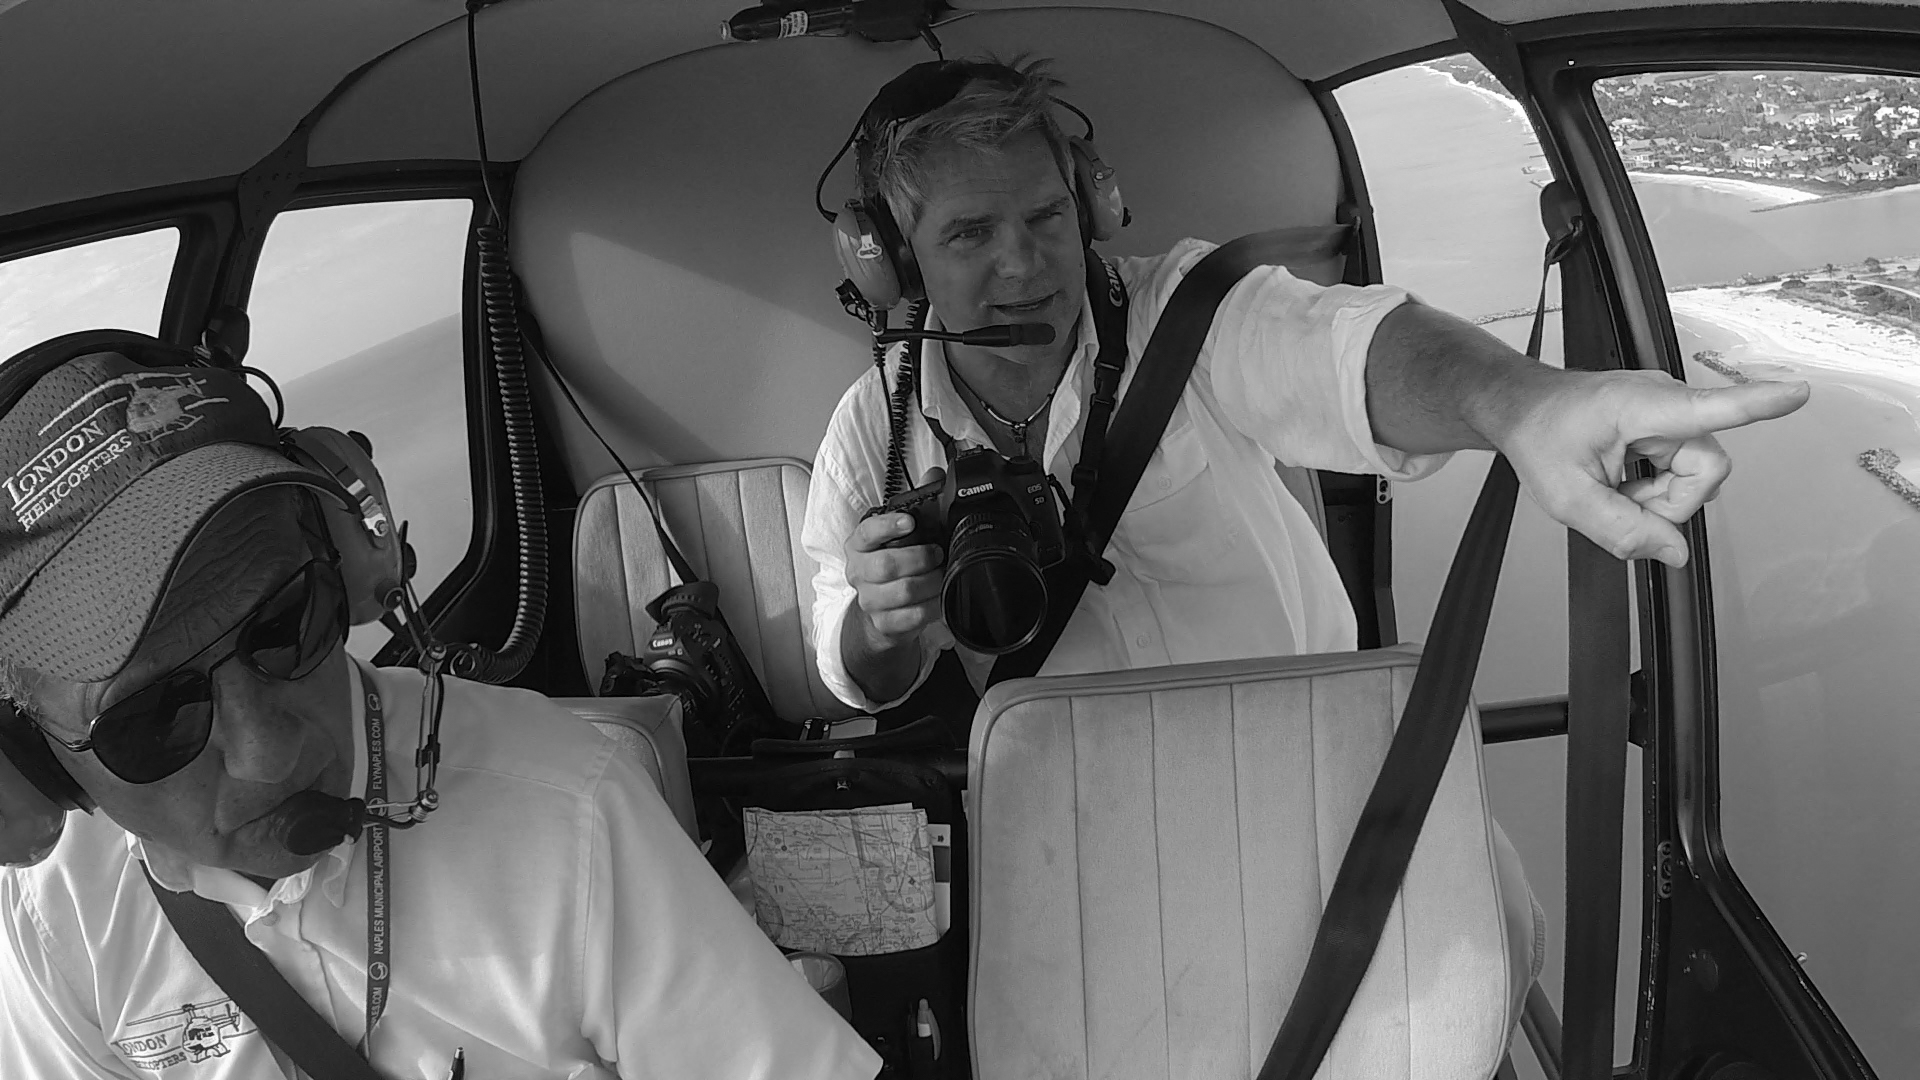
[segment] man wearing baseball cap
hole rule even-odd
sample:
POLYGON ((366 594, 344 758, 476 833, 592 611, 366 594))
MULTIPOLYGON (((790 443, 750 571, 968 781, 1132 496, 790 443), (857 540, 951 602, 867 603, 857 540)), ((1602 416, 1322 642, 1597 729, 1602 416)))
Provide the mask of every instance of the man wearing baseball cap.
POLYGON ((412 770, 377 766, 412 759, 428 683, 418 671, 370 668, 344 651, 352 581, 326 517, 340 486, 286 457, 265 406, 237 373, 203 365, 154 366, 135 334, 49 353, 42 347, 0 368, 0 686, 20 713, 3 719, 0 815, 16 816, 47 791, 96 813, 70 815, 54 853, 34 866, 0 871, 0 993, 10 1020, 0 1037, 0 1076, 247 1077, 291 1075, 291 1060, 196 962, 161 906, 161 897, 187 893, 222 905, 301 999, 383 1076, 444 1076, 458 1053, 477 1075, 528 1077, 872 1077, 879 1059, 786 965, 703 862, 640 767, 594 729, 536 693, 446 680, 437 811, 417 827, 388 833, 382 901, 369 890, 369 845, 356 831, 318 852, 293 841, 312 806, 411 799, 412 770))

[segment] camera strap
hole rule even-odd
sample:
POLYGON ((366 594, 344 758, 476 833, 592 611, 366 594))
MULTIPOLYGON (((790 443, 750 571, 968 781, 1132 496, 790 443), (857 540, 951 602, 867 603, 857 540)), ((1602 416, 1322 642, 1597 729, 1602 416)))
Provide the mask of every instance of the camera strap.
MULTIPOLYGON (((1098 463, 1127 358, 1125 335, 1128 297, 1116 270, 1089 247, 1085 253, 1088 295, 1092 303, 1097 343, 1093 392, 1083 433, 1080 459, 1073 472, 1076 494, 1083 488, 1090 494, 1097 481, 1098 463)), ((903 402, 909 389, 914 402, 925 408, 918 343, 910 343, 903 354, 894 399, 903 402)), ((921 415, 942 446, 949 470, 956 455, 956 441, 935 418, 921 415)), ((900 439, 890 444, 889 475, 904 474, 900 439)), ((1084 507, 1069 507, 1067 529, 1073 533, 1076 508, 1084 515, 1084 507)), ((924 325, 924 312, 920 313, 919 325, 924 325)), ((896 406, 892 411, 897 416, 902 410, 896 406)))
POLYGON ((1089 290, 1101 339, 1101 366, 1113 352, 1118 358, 1111 372, 1099 365, 1081 461, 1074 471, 1074 493, 1068 521, 1069 541, 1078 556, 1064 560, 1047 574, 1049 604, 1046 619, 1034 641, 997 659, 986 684, 1036 675, 1073 615, 1090 579, 1105 584, 1113 572, 1103 553, 1169 421, 1212 326, 1216 309, 1229 290, 1256 267, 1323 259, 1341 249, 1353 233, 1350 225, 1274 229, 1244 236, 1216 248, 1188 271, 1159 315, 1131 385, 1113 423, 1112 453, 1106 452, 1107 418, 1125 361, 1126 298, 1116 273, 1102 261, 1109 281, 1096 288, 1090 274, 1089 290), (1112 379, 1103 401, 1101 377, 1112 379))

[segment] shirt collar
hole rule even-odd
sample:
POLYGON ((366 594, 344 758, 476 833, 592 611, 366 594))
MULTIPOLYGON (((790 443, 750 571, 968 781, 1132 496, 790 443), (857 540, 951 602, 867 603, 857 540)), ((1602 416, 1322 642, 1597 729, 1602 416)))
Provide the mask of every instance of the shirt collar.
MULTIPOLYGON (((1043 460, 1049 471, 1056 469, 1056 460, 1078 423, 1084 399, 1083 386, 1097 348, 1097 337, 1090 329, 1095 325, 1092 302, 1082 289, 1082 309, 1075 330, 1077 341, 1049 409, 1043 460)), ((921 411, 957 442, 991 448, 992 441, 955 388, 945 357, 944 343, 934 340, 921 342, 920 377, 921 411)), ((937 313, 928 310, 928 329, 945 329, 937 313)))
MULTIPOLYGON (((163 848, 147 849, 141 839, 128 833, 128 850, 143 863, 156 882, 174 892, 188 891, 241 909, 249 919, 270 909, 275 903, 299 903, 317 883, 325 897, 337 908, 345 902, 345 883, 352 863, 357 836, 346 839, 322 856, 315 864, 297 874, 276 881, 270 890, 231 870, 202 866, 163 848)), ((363 677, 358 659, 349 657, 350 728, 353 734, 355 764, 351 790, 365 797, 368 769, 365 733, 363 677)))

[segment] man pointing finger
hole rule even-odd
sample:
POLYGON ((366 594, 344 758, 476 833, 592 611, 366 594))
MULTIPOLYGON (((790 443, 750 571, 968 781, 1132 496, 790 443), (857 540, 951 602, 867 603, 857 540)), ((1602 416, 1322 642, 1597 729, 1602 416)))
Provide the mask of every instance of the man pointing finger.
POLYGON ((1731 471, 1731 461, 1713 433, 1785 415, 1804 405, 1810 391, 1806 382, 1759 382, 1714 389, 1693 389, 1662 373, 1646 371, 1568 372, 1532 361, 1476 327, 1424 305, 1408 301, 1382 319, 1367 354, 1367 414, 1379 443, 1410 453, 1425 454, 1461 449, 1497 449, 1508 457, 1523 485, 1548 515, 1620 558, 1654 558, 1677 568, 1689 558, 1686 543, 1678 527, 1714 497, 1731 471), (1648 459, 1658 472, 1653 477, 1622 482, 1629 461, 1648 459))

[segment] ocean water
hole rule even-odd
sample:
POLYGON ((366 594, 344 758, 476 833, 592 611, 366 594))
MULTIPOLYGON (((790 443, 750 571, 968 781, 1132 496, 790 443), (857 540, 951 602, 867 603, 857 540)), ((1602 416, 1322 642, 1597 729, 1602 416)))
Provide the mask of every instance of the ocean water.
MULTIPOLYGON (((1733 866, 1869 1058, 1889 1076, 1920 1055, 1920 974, 1909 912, 1920 897, 1920 785, 1911 782, 1920 761, 1920 663, 1920 514, 1856 464, 1862 450, 1894 448, 1908 466, 1920 464, 1920 338, 1909 362, 1883 348, 1850 355, 1847 334, 1819 333, 1789 311, 1758 342, 1730 326, 1692 315, 1676 326, 1684 355, 1713 347, 1765 377, 1807 377, 1813 400, 1794 417, 1721 434, 1736 471, 1707 515, 1719 667, 1723 834, 1733 866)), ((1387 280, 1469 317, 1530 306, 1539 287, 1538 148, 1510 104, 1418 67, 1385 74, 1339 91, 1367 173, 1387 280)), ((1920 254, 1920 187, 1763 209, 1759 197, 1672 180, 1639 180, 1635 190, 1669 289, 1722 284, 1743 276, 1920 254)), ((1564 691, 1566 646, 1562 533, 1523 499, 1475 690, 1483 703, 1564 691)), ((1485 455, 1466 455, 1432 479, 1395 489, 1395 591, 1403 639, 1423 638, 1452 548, 1485 468, 1485 455)), ((1487 750, 1492 802, 1528 862, 1535 892, 1558 924, 1564 901, 1560 871, 1560 749, 1521 743, 1487 750)), ((1637 966, 1638 881, 1626 882, 1622 1010, 1637 966)), ((1524 318, 1489 326, 1511 343, 1524 339, 1524 318)), ((1688 381, 1716 387, 1727 380, 1689 362, 1688 381)), ((1623 823, 1629 866, 1638 858, 1638 829, 1623 823)), ((1542 977, 1557 999, 1557 959, 1542 977)))

